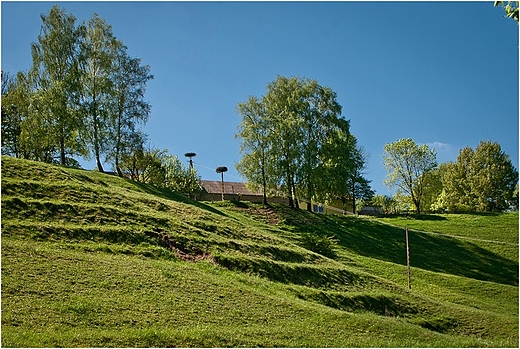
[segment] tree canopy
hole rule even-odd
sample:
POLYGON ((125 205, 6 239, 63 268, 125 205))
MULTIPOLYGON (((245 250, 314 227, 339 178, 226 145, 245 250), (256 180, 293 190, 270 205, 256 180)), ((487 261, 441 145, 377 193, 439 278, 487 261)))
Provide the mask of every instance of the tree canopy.
POLYGON ((450 212, 477 211, 487 211, 504 210, 518 205, 518 196, 516 192, 518 185, 518 172, 514 167, 508 155, 504 153, 498 143, 489 141, 481 141, 474 151, 470 146, 461 149, 456 161, 445 164, 442 179, 442 190, 435 204, 436 210, 446 210, 450 212))
POLYGON ((426 145, 418 145, 411 137, 386 144, 384 148, 383 163, 388 172, 384 183, 390 188, 397 187, 398 192, 409 196, 413 203, 418 214, 421 212, 421 201, 423 197, 426 182, 427 174, 437 166, 436 156, 435 151, 431 149, 426 145))
POLYGON ((130 57, 124 44, 114 36, 110 25, 96 14, 78 25, 75 17, 56 5, 45 15, 41 14, 42 26, 37 42, 31 43, 32 65, 28 72, 20 72, 15 76, 5 75, 6 88, 2 83, 2 154, 65 165, 78 164, 73 156, 94 157, 99 170, 103 171, 102 156, 111 161, 121 176, 119 162, 141 148, 146 137, 139 128, 149 120, 150 106, 145 100, 146 83, 153 78, 148 65, 142 65, 139 58, 130 57))
MULTIPOLYGON (((340 197, 349 191, 348 182, 352 179, 356 166, 356 139, 350 132, 350 122, 341 116, 342 106, 336 101, 336 93, 328 87, 319 85, 317 81, 306 78, 277 76, 275 80, 267 85, 265 96, 259 97, 250 96, 247 101, 238 104, 236 110, 242 117, 236 137, 242 140, 240 150, 243 156, 236 166, 238 172, 245 176, 250 186, 263 188, 264 203, 267 203, 267 193, 271 190, 276 190, 278 186, 284 188, 291 207, 298 206, 298 197, 308 202, 307 209, 311 210, 311 200, 325 200, 340 197)), ((363 158, 358 158, 357 162, 364 162, 363 158)))

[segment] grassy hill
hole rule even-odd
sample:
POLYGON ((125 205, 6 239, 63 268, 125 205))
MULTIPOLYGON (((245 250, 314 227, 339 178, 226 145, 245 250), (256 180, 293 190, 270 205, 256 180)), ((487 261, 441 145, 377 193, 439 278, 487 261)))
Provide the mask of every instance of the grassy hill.
POLYGON ((109 175, 2 157, 2 347, 171 346, 365 347, 518 347, 518 214, 431 216, 420 219, 395 218, 382 220, 317 215, 278 206, 268 209, 249 203, 223 203, 195 202, 169 191, 109 175), (412 267, 412 290, 408 290, 404 231, 402 226, 409 226, 412 267))

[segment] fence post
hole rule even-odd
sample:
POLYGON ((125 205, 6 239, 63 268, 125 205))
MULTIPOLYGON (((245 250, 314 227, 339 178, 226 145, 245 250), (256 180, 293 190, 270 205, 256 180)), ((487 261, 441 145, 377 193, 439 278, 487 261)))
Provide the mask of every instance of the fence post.
POLYGON ((411 289, 411 278, 410 259, 409 240, 408 228, 405 228, 406 242, 406 251, 407 259, 408 277, 408 289, 411 289))

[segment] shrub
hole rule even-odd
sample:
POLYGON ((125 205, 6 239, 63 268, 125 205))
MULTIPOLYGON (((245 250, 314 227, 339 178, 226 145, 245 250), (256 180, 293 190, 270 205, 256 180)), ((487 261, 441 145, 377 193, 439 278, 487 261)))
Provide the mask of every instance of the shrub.
POLYGON ((305 248, 312 251, 320 254, 327 257, 332 258, 336 258, 335 246, 337 240, 332 236, 321 236, 311 233, 302 233, 300 237, 300 245, 305 248))

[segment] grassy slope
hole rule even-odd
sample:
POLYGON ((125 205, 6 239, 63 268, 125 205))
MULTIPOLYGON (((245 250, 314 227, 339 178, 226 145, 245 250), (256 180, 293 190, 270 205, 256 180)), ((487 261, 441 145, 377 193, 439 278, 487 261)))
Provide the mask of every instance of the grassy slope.
MULTIPOLYGON (((425 346, 518 346, 518 245, 501 245, 423 233, 411 233, 413 291, 407 291, 403 230, 376 221, 349 217, 328 217, 293 211, 280 206, 268 211, 254 205, 196 203, 168 191, 107 175, 2 157, 2 346, 299 346, 326 347, 425 346), (330 259, 301 247, 301 234, 307 232, 337 238, 336 258, 330 259)), ((508 234, 490 229, 491 238, 479 231, 479 238, 518 242, 518 215, 498 215, 508 234)), ((444 231, 456 235, 466 234, 459 229, 444 231)), ((487 219, 477 223, 485 227, 487 219)))

